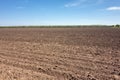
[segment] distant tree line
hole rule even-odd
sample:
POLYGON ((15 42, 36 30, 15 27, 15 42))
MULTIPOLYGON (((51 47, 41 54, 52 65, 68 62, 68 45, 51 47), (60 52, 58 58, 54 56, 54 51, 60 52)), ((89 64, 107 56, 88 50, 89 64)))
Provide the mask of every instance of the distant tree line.
POLYGON ((34 26, 0 26, 0 28, 86 28, 99 27, 99 28, 102 27, 113 27, 115 25, 42 25, 38 26, 40 25, 36 26, 32 25, 34 26))
POLYGON ((118 24, 114 25, 42 25, 38 26, 40 25, 36 26, 37 25, 33 26, 35 25, 31 26, 0 26, 0 28, 95 28, 93 27, 100 28, 105 28, 103 27, 107 28, 111 27, 116 28, 120 28, 120 25, 118 24))

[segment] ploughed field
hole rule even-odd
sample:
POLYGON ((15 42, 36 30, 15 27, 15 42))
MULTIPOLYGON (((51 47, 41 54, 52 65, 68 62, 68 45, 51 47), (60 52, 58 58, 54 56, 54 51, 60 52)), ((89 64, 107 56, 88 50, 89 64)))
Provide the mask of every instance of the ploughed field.
POLYGON ((120 29, 116 28, 1 28, 0 31, 0 80, 120 80, 120 29))

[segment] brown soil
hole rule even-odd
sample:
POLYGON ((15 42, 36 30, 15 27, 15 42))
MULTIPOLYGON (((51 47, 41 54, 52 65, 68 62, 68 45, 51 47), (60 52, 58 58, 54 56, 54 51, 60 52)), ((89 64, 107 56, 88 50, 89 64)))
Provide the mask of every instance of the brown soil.
POLYGON ((120 80, 120 29, 112 28, 4 28, 0 29, 0 80, 120 80))

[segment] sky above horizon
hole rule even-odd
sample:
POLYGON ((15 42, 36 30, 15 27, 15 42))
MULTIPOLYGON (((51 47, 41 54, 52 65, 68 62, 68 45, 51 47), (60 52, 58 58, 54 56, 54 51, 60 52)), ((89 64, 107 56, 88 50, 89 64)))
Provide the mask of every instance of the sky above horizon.
POLYGON ((21 25, 99 25, 99 24, 103 25, 120 24, 120 0, 0 0, 0 26, 4 26, 21 25))

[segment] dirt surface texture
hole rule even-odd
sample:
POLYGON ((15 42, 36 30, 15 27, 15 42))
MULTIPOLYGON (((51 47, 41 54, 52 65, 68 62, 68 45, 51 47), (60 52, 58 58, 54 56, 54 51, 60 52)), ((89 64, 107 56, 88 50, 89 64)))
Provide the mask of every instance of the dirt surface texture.
POLYGON ((116 28, 1 28, 0 31, 0 80, 120 80, 120 29, 116 28))

